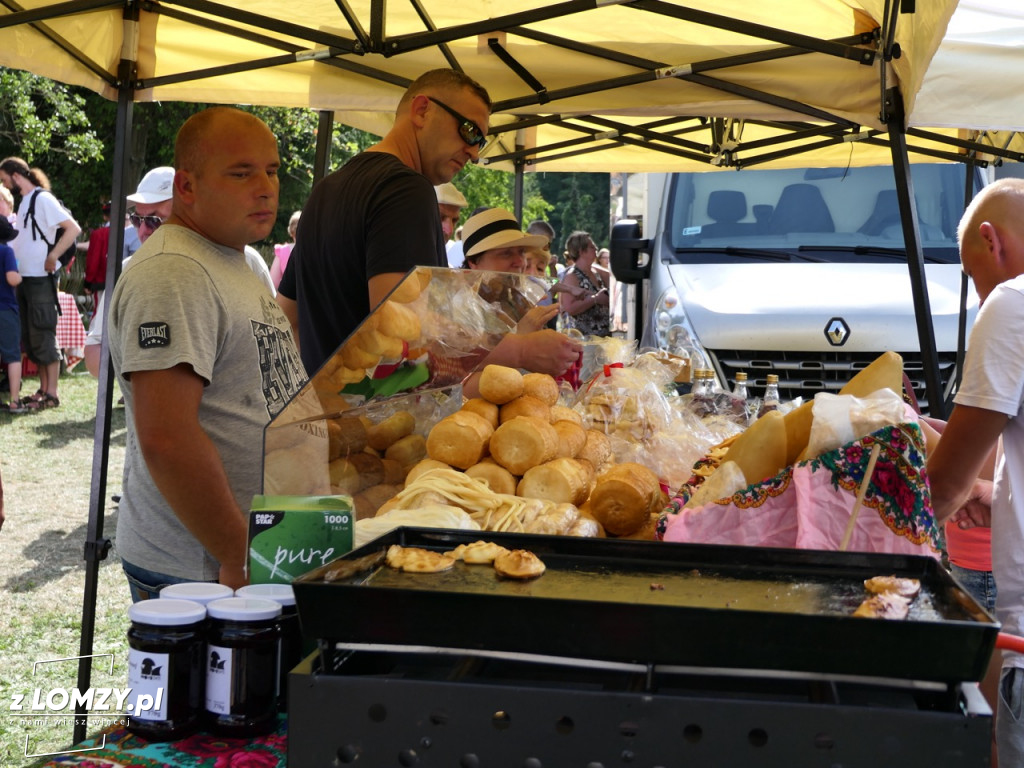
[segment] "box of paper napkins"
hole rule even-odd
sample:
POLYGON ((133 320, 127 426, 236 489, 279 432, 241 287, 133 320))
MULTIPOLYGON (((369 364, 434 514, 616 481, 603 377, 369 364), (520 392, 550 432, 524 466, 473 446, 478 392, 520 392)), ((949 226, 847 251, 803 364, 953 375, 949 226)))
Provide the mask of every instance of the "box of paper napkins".
POLYGON ((253 498, 248 527, 249 553, 248 562, 250 583, 289 583, 299 576, 352 550, 354 516, 352 497, 345 495, 313 496, 257 495, 253 498))

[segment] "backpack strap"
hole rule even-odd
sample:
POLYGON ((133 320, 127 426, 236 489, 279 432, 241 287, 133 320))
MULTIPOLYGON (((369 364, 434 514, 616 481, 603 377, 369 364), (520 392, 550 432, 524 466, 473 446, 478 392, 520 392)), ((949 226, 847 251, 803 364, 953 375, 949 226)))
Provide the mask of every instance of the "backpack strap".
POLYGON ((36 235, 52 248, 52 244, 47 241, 42 230, 39 226, 36 219, 35 212, 36 199, 42 190, 37 187, 33 192, 29 200, 29 206, 26 215, 26 219, 31 218, 32 236, 33 241, 37 239, 36 235))

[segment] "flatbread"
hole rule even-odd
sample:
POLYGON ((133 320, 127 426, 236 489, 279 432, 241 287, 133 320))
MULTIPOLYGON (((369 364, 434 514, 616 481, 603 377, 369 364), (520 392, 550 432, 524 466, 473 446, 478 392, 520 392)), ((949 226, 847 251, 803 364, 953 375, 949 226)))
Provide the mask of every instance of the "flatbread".
POLYGON ((403 547, 396 544, 389 547, 386 557, 386 564, 391 567, 405 572, 420 573, 433 573, 445 571, 454 567, 455 559, 447 555, 417 547, 403 547))

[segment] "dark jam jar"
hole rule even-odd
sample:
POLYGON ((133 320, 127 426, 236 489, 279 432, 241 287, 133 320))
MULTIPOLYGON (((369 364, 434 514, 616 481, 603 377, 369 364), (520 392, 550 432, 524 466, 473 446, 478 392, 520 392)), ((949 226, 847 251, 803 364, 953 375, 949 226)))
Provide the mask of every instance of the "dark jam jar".
POLYGON ((128 669, 128 685, 131 690, 128 713, 128 730, 151 741, 179 740, 197 729, 203 709, 205 607, 195 602, 178 599, 155 599, 132 604, 129 609, 131 624, 127 636, 129 644, 128 669))
POLYGON ((278 634, 277 621, 282 611, 279 603, 262 598, 232 597, 215 600, 206 606, 209 618, 206 658, 206 688, 205 701, 206 719, 211 731, 219 735, 242 737, 267 733, 276 726, 276 698, 278 675, 278 634))
POLYGON ((302 659, 302 637, 293 589, 290 584, 270 583, 272 584, 254 584, 241 587, 236 592, 236 596, 268 599, 280 604, 282 612, 278 619, 279 641, 279 665, 278 674, 277 705, 279 712, 287 712, 288 674, 302 659))

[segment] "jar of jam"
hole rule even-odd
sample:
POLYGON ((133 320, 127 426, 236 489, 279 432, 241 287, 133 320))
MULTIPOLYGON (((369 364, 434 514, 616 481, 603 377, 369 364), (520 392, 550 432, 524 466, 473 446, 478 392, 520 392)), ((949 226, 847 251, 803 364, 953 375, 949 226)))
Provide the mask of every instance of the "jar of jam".
POLYGON ((279 644, 279 661, 277 699, 277 704, 279 712, 287 712, 288 674, 302 659, 303 653, 301 632, 293 588, 290 584, 269 583, 247 585, 238 589, 235 594, 240 597, 251 597, 269 599, 280 604, 282 612, 278 618, 279 644))
POLYGON ((205 701, 206 719, 211 731, 219 735, 243 737, 267 733, 276 726, 276 698, 278 675, 278 633, 277 620, 281 613, 281 604, 267 599, 243 597, 230 597, 212 601, 206 607, 209 616, 206 659, 206 686, 205 701))
POLYGON ((151 741, 164 741, 180 739, 197 729, 203 710, 205 608, 196 602, 178 599, 155 599, 132 604, 129 609, 130 626, 127 636, 129 645, 128 666, 128 682, 131 692, 128 708, 128 730, 151 741))
POLYGON ((208 582, 183 582, 164 586, 160 591, 159 595, 161 599, 170 598, 191 600, 205 606, 213 600, 233 596, 234 592, 230 587, 218 583, 208 582))

